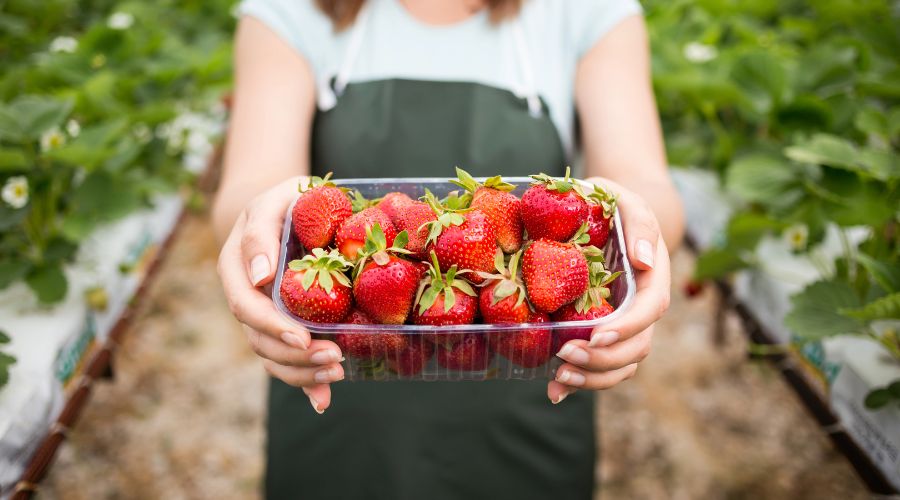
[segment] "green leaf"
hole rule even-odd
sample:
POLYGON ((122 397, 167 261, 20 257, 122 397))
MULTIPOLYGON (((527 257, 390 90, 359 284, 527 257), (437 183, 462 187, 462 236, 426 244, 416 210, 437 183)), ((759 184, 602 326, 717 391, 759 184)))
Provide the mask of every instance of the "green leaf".
POLYGON ((24 153, 21 150, 17 149, 6 148, 0 147, 0 171, 19 170, 29 165, 24 153))
POLYGON ((700 281, 711 279, 719 278, 735 271, 749 267, 750 263, 741 257, 738 252, 731 249, 710 249, 698 256, 695 266, 694 279, 700 281))
POLYGON ((879 409, 890 403, 893 398, 891 392, 886 389, 877 389, 870 392, 865 398, 864 403, 867 408, 873 410, 879 409))
POLYGON ((900 319, 900 292, 884 296, 857 308, 842 308, 840 311, 843 315, 863 321, 883 320, 890 319, 900 319))
POLYGON ((53 97, 33 95, 25 95, 19 97, 6 108, 19 122, 19 128, 24 136, 36 139, 52 127, 61 125, 72 109, 73 102, 66 100, 61 100, 53 97))
POLYGON ((0 260, 0 290, 4 289, 14 282, 18 281, 27 274, 31 267, 29 262, 15 258, 0 260))
POLYGON ((785 318, 785 325, 803 340, 812 341, 836 335, 859 333, 864 329, 864 324, 857 319, 840 314, 841 309, 857 308, 861 305, 861 301, 853 292, 848 284, 837 280, 817 281, 808 286, 802 291, 791 298, 792 309, 785 318))
POLYGON ((885 151, 868 148, 859 149, 849 141, 838 137, 826 134, 816 134, 811 140, 799 143, 785 149, 785 153, 788 157, 797 162, 823 165, 847 170, 867 175, 880 180, 886 180, 900 176, 900 167, 896 160, 896 155, 885 151))
POLYGON ((10 337, 5 331, 1 330, 0 331, 0 344, 6 344, 12 341, 10 337))
POLYGON ((868 255, 863 253, 858 253, 856 259, 868 272, 877 283, 886 291, 890 293, 895 292, 900 292, 900 262, 894 261, 889 262, 877 260, 868 255))
POLYGON ((731 70, 731 77, 734 82, 745 91, 746 96, 750 98, 755 110, 759 113, 764 114, 768 113, 780 103, 785 92, 787 80, 783 64, 769 51, 758 51, 743 55, 735 63, 731 70))
POLYGON ((796 162, 825 165, 853 170, 857 169, 857 163, 856 159, 858 152, 855 146, 848 141, 828 134, 815 134, 811 140, 796 144, 785 149, 786 156, 796 162))
POLYGON ((47 304, 55 303, 61 300, 66 296, 68 285, 66 277, 62 270, 61 265, 42 265, 31 270, 26 277, 26 282, 35 294, 40 302, 47 304))
POLYGON ((408 243, 408 234, 405 229, 396 235, 392 244, 393 248, 405 248, 408 243))
POLYGON ((725 183, 728 190, 746 201, 767 204, 777 203, 783 200, 790 190, 797 188, 799 178, 796 171, 788 164, 782 160, 769 155, 755 154, 740 158, 731 164, 726 173, 725 183))
POLYGON ((784 224, 765 215, 752 212, 738 213, 730 220, 726 229, 726 237, 728 249, 745 249, 750 250, 754 249, 761 238, 767 234, 780 231, 784 226, 784 224))

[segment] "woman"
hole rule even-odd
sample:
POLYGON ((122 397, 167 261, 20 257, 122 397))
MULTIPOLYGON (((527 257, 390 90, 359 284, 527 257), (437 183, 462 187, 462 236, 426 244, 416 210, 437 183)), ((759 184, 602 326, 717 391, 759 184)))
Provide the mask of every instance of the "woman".
POLYGON ((213 215, 217 233, 226 238, 218 267, 231 309, 245 328, 249 342, 272 376, 269 399, 266 492, 268 498, 590 498, 594 486, 594 391, 609 388, 631 377, 649 351, 654 323, 668 307, 669 285, 668 245, 678 245, 682 231, 681 207, 669 178, 650 84, 646 33, 637 0, 245 0, 236 43, 236 88, 224 172, 213 215), (340 349, 333 343, 315 339, 279 314, 262 288, 273 280, 283 218, 302 176, 333 171, 336 177, 449 176, 456 164, 476 175, 523 175, 541 171, 557 174, 574 158, 577 129, 587 173, 619 193, 629 257, 639 271, 637 299, 628 313, 587 341, 572 341, 558 354, 565 362, 554 381, 457 383, 374 383, 332 384, 343 378, 340 349))

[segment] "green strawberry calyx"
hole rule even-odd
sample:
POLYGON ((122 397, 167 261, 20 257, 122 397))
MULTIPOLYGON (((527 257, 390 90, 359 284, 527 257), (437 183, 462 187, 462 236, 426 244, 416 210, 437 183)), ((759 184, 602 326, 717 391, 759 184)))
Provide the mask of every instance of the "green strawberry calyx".
POLYGON ((366 229, 366 240, 363 248, 359 250, 358 255, 359 260, 354 271, 354 279, 365 265, 367 260, 371 258, 374 262, 380 266, 386 265, 390 260, 390 254, 408 254, 412 253, 404 248, 408 242, 408 234, 405 230, 400 232, 395 238, 390 247, 387 244, 386 237, 379 223, 376 223, 366 229))
POLYGON ((436 254, 432 249, 431 254, 431 262, 426 276, 422 279, 416 295, 415 304, 418 304, 420 315, 432 307, 439 296, 443 293, 444 299, 444 313, 449 312, 455 304, 456 298, 454 288, 472 297, 477 295, 470 283, 456 276, 468 270, 458 271, 456 265, 451 266, 446 273, 442 274, 436 254))
POLYGON ((428 236, 426 240, 426 245, 432 243, 437 240, 444 228, 452 226, 459 226, 465 222, 465 217, 461 214, 471 210, 457 205, 464 205, 465 200, 461 197, 452 193, 444 200, 448 203, 442 203, 430 190, 426 189, 426 193, 421 199, 430 206, 437 217, 436 220, 427 222, 421 225, 417 230, 421 230, 424 227, 428 229, 428 236))
POLYGON ((611 294, 609 286, 622 272, 610 272, 605 266, 603 251, 594 246, 589 246, 582 249, 589 264, 589 288, 575 301, 574 306, 579 313, 585 313, 593 307, 600 307, 611 294))
POLYGON ((335 249, 328 252, 321 248, 315 248, 301 259, 289 262, 288 268, 296 272, 302 272, 301 285, 307 292, 317 279, 320 287, 328 294, 332 291, 335 281, 348 288, 352 285, 344 272, 353 265, 335 249))
POLYGON ((505 261, 505 256, 502 250, 498 249, 495 254, 494 263, 497 273, 476 272, 477 275, 487 280, 480 286, 485 286, 495 282, 497 283, 492 292, 492 305, 496 305, 500 301, 514 294, 518 293, 518 298, 514 307, 518 307, 525 301, 526 295, 526 291, 519 272, 519 264, 523 251, 521 250, 510 256, 508 265, 505 261))
POLYGON ((569 242, 577 246, 584 245, 590 241, 590 236, 587 232, 590 225, 585 221, 574 234, 570 239, 569 242))
POLYGON ((534 180, 531 185, 544 186, 546 190, 555 191, 561 193, 575 192, 579 196, 583 197, 583 195, 576 187, 578 182, 571 178, 571 168, 567 166, 564 178, 559 178, 548 175, 544 173, 529 176, 534 180))
POLYGON ((369 208, 376 206, 378 200, 369 200, 365 198, 359 190, 353 190, 347 194, 350 198, 352 210, 353 213, 357 213, 369 208))
POLYGON ((307 185, 306 185, 301 181, 298 186, 298 190, 301 194, 307 192, 319 187, 335 187, 337 188, 346 194, 350 191, 348 187, 338 187, 335 183, 331 181, 332 172, 328 172, 325 176, 321 177, 317 176, 310 176, 307 185))
POLYGON ((618 195, 597 184, 593 184, 591 192, 586 192, 586 188, 582 186, 576 187, 579 192, 589 203, 593 203, 602 206, 604 218, 609 219, 613 216, 618 200, 618 195))
POLYGON ((507 192, 514 190, 515 186, 509 183, 503 181, 501 176, 496 176, 485 179, 484 183, 479 182, 466 171, 456 166, 457 179, 450 182, 464 189, 468 192, 474 194, 478 189, 483 187, 497 190, 507 192))

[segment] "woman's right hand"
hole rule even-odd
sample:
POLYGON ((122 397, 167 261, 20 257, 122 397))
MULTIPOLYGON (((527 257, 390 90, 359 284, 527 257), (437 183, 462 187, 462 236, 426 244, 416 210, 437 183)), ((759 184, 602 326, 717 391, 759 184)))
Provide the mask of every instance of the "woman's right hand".
POLYGON ((218 262, 218 271, 230 310, 242 325, 252 348, 264 361, 264 367, 269 374, 291 385, 302 389, 317 412, 321 413, 330 406, 331 396, 330 383, 343 379, 344 371, 340 364, 342 353, 335 343, 325 340, 312 340, 309 331, 286 318, 276 309, 270 297, 261 288, 273 281, 278 261, 281 235, 285 214, 297 196, 298 183, 307 183, 307 179, 294 177, 281 183, 254 198, 240 214, 221 250, 218 262))

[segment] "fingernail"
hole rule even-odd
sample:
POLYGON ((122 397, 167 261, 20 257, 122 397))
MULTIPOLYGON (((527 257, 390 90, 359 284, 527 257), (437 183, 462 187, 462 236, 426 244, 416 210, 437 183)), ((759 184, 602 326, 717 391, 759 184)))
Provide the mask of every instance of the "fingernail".
POLYGON ((337 369, 333 368, 327 368, 318 371, 314 374, 314 378, 315 382, 320 383, 326 383, 340 380, 337 369))
POLYGON ((588 345, 591 347, 601 347, 610 345, 616 342, 619 338, 620 334, 614 331, 608 331, 604 332, 599 332, 594 334, 591 338, 588 345))
POLYGON ((325 349, 314 352, 310 357, 310 361, 317 364, 326 364, 339 361, 341 357, 338 353, 333 350, 329 349, 325 349))
POLYGON ((311 405, 315 411, 319 414, 323 414, 324 410, 319 409, 317 400, 311 395, 308 395, 309 400, 311 405))
POLYGON ((589 353, 583 349, 573 344, 565 344, 557 355, 565 360, 575 364, 583 364, 588 362, 590 358, 589 353))
POLYGON ((283 332, 281 336, 282 341, 289 345, 293 347, 299 348, 304 350, 308 348, 308 341, 302 337, 293 333, 289 332, 283 332))
POLYGON ((268 258, 263 254, 259 254, 252 258, 250 265, 251 280, 254 285, 257 285, 269 275, 271 269, 268 258))
POLYGON ((640 261, 649 267, 652 268, 654 264, 653 248, 650 242, 646 240, 640 239, 636 244, 636 252, 638 260, 640 261))
POLYGON ((559 395, 553 403, 554 405, 558 404, 564 400, 569 394, 569 391, 565 391, 559 395))
POLYGON ((585 382, 585 377, 583 374, 569 370, 562 370, 557 376, 557 380, 558 382, 573 386, 582 386, 585 382))

